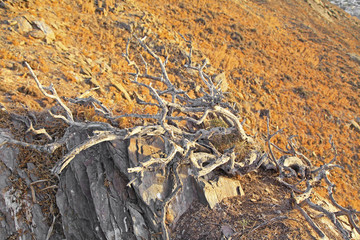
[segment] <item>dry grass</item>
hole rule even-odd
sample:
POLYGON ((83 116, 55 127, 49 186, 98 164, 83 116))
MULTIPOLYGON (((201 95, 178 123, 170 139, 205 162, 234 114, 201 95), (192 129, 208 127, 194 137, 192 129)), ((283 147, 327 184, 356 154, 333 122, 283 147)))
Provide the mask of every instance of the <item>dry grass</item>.
MULTIPOLYGON (((93 77, 104 91, 92 93, 117 114, 133 112, 144 113, 154 113, 155 109, 130 104, 111 85, 109 79, 115 79, 122 83, 131 96, 132 91, 140 92, 144 99, 150 99, 147 93, 130 84, 126 73, 132 71, 122 57, 129 32, 119 26, 119 22, 128 23, 133 20, 141 25, 154 44, 158 38, 164 42, 156 45, 167 45, 173 57, 167 66, 177 68, 185 61, 181 52, 186 46, 177 33, 190 34, 194 42, 194 59, 198 61, 207 56, 213 65, 212 72, 226 72, 231 90, 231 98, 238 102, 242 110, 241 114, 248 119, 245 126, 250 134, 260 133, 266 130, 265 121, 258 116, 261 109, 271 110, 272 131, 286 126, 288 134, 297 134, 302 150, 318 165, 328 158, 330 150, 328 142, 329 134, 333 135, 340 154, 339 163, 345 167, 345 172, 339 172, 331 179, 338 185, 337 198, 342 205, 351 205, 360 210, 360 169, 358 164, 360 135, 349 128, 349 121, 357 117, 360 110, 359 95, 359 65, 348 57, 347 53, 359 54, 359 32, 358 21, 338 15, 338 19, 331 23, 319 18, 316 12, 309 9, 306 1, 291 5, 291 1, 251 1, 227 1, 223 0, 195 1, 169 1, 159 0, 156 5, 149 1, 121 2, 105 1, 106 13, 97 13, 94 1, 83 0, 69 1, 32 0, 27 2, 19 1, 13 13, 0 9, 0 14, 4 29, 0 37, 0 85, 1 101, 8 109, 21 109, 22 104, 35 111, 50 107, 53 103, 44 99, 32 86, 32 81, 23 67, 14 67, 13 62, 20 64, 24 60, 29 61, 44 85, 53 83, 61 96, 74 97, 93 87, 84 81, 80 73, 83 67, 89 68, 93 77), (55 44, 50 45, 6 29, 11 26, 5 24, 7 20, 24 15, 24 11, 28 15, 42 19, 54 29, 56 36, 55 44), (292 91, 301 87, 306 92, 292 91), (105 64, 111 67, 107 72, 105 64), (143 17, 143 11, 149 13, 143 17), (204 19, 205 24, 197 19, 204 19), (80 82, 75 76, 80 76, 80 82), (311 93, 305 98, 306 93, 311 93)), ((199 79, 195 83, 188 80, 192 75, 179 70, 169 71, 170 78, 191 90, 191 84, 200 84, 199 79)), ((88 109, 78 109, 79 119, 103 121, 88 109)), ((118 120, 121 127, 134 125, 134 119, 118 120)), ((277 143, 281 145, 286 142, 280 137, 277 143)))

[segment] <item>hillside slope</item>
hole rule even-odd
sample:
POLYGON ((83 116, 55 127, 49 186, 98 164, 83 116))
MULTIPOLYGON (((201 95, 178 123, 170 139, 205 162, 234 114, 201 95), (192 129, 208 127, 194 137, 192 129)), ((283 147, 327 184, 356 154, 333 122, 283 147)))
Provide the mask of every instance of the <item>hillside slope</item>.
MULTIPOLYGON (((136 85, 130 83, 127 72, 131 71, 122 55, 131 32, 147 36, 161 56, 170 55, 168 66, 173 81, 187 89, 195 88, 198 83, 186 81, 189 73, 179 68, 185 63, 185 57, 182 53, 186 48, 186 44, 178 33, 192 39, 194 46, 194 58, 199 60, 206 56, 213 67, 208 70, 213 73, 224 72, 228 83, 228 99, 237 105, 246 130, 251 135, 258 134, 258 139, 263 140, 262 135, 266 130, 266 121, 260 117, 262 110, 271 110, 271 130, 285 128, 285 133, 298 135, 298 143, 304 153, 317 165, 330 161, 333 154, 328 140, 332 134, 339 154, 338 163, 345 168, 331 176, 331 180, 338 186, 335 197, 343 206, 350 205, 360 210, 360 179, 359 154, 360 130, 356 128, 360 121, 360 20, 349 15, 339 8, 321 0, 245 0, 221 1, 217 0, 201 1, 144 1, 138 0, 94 2, 82 0, 71 1, 32 0, 28 1, 2 1, 0 11, 0 102, 8 111, 23 112, 24 107, 32 111, 41 111, 52 106, 53 102, 43 98, 38 89, 34 86, 26 68, 20 64, 25 60, 31 65, 44 85, 53 84, 60 96, 75 97, 85 93, 100 100, 117 114, 133 112, 151 113, 152 109, 135 105, 135 94, 138 90, 136 85), (55 33, 46 35, 27 23, 37 20, 46 23, 55 33)), ((102 120, 87 109, 77 109, 77 117, 86 120, 102 120)), ((123 127, 142 122, 123 120, 118 123, 123 127)), ((277 144, 282 147, 286 142, 286 134, 277 138, 277 144)), ((147 92, 138 92, 145 99, 149 99, 147 92)))

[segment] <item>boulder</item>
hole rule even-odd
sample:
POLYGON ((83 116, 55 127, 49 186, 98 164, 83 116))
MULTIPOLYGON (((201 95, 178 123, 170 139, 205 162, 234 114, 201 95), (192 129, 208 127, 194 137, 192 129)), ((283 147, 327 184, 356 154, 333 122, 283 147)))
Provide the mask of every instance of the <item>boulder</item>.
MULTIPOLYGON (((150 158, 165 158, 171 149, 166 139, 160 136, 148 136, 146 137, 134 137, 127 140, 116 140, 96 145, 78 154, 72 161, 60 177, 59 188, 56 198, 61 215, 64 232, 67 239, 150 239, 150 235, 155 239, 161 238, 161 234, 151 234, 162 232, 159 212, 159 206, 169 195, 174 189, 175 180, 171 173, 159 170, 154 171, 150 169, 138 174, 128 172, 129 168, 138 166, 150 158)), ((239 181, 222 176, 214 176, 210 179, 204 178, 195 179, 190 173, 190 164, 183 160, 178 168, 179 177, 182 183, 182 187, 172 199, 166 209, 165 222, 171 229, 178 220, 190 207, 195 200, 206 204, 212 208, 225 198, 244 194, 239 181)), ((84 141, 93 134, 91 129, 85 132, 74 127, 71 131, 73 137, 68 143, 68 148, 71 149, 84 141)))

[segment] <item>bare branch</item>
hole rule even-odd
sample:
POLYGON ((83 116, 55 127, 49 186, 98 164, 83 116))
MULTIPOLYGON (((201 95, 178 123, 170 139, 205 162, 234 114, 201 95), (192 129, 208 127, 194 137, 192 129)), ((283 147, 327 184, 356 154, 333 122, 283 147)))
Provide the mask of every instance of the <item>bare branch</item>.
POLYGON ((320 229, 313 221, 310 217, 299 205, 295 203, 295 208, 299 210, 306 220, 315 231, 318 235, 319 237, 323 239, 324 237, 325 239, 325 235, 320 229))
POLYGON ((73 158, 77 156, 80 152, 89 148, 102 142, 115 140, 120 138, 119 134, 116 134, 112 132, 106 131, 102 131, 104 132, 97 132, 95 136, 92 137, 79 146, 78 146, 71 151, 67 154, 64 157, 60 162, 56 164, 52 170, 53 174, 60 174, 65 167, 70 163, 73 158))
POLYGON ((48 87, 46 87, 42 86, 40 82, 30 66, 25 60, 24 62, 25 66, 27 67, 30 72, 31 75, 34 79, 39 89, 45 96, 50 98, 56 100, 65 111, 66 113, 66 118, 68 122, 74 122, 72 113, 70 109, 64 104, 58 95, 55 89, 52 85, 52 84, 48 87), (47 93, 46 90, 50 92, 51 92, 51 94, 47 93))
POLYGON ((336 218, 336 215, 333 213, 328 211, 319 205, 315 204, 308 198, 305 200, 308 205, 312 208, 316 210, 325 214, 332 222, 335 226, 340 232, 342 235, 344 239, 350 239, 350 233, 346 230, 343 227, 340 223, 336 218))

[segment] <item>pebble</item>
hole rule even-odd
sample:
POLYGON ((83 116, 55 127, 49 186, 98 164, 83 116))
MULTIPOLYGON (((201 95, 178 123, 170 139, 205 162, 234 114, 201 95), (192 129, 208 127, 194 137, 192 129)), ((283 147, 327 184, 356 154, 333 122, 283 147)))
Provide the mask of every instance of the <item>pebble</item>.
POLYGON ((45 35, 46 42, 49 43, 53 42, 55 39, 55 34, 51 28, 51 27, 47 25, 47 24, 42 21, 36 21, 38 20, 34 21, 33 20, 33 24, 42 31, 45 35))
POLYGON ((16 30, 20 33, 22 34, 27 33, 33 30, 33 28, 29 22, 25 17, 17 17, 11 20, 8 20, 8 23, 11 25, 16 25, 16 30))
POLYGON ((29 34, 30 36, 36 39, 44 39, 46 35, 40 30, 36 29, 29 32, 29 34))

